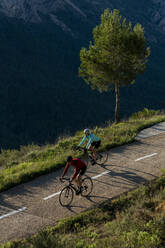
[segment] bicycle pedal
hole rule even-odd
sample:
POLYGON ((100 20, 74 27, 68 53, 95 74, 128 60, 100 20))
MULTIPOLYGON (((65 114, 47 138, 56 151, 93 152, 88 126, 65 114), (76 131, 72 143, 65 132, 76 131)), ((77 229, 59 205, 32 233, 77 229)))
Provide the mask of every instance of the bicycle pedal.
POLYGON ((96 164, 96 161, 94 159, 91 164, 94 165, 96 164))

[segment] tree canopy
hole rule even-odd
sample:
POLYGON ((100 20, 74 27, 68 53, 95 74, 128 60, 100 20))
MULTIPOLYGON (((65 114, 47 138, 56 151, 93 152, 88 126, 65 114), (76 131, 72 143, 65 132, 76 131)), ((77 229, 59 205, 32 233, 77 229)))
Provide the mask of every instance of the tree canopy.
POLYGON ((137 75, 145 72, 147 59, 150 55, 150 51, 149 47, 146 47, 146 40, 144 36, 144 29, 138 22, 133 28, 131 22, 127 23, 126 19, 119 15, 119 11, 115 9, 111 11, 107 8, 101 16, 101 24, 97 26, 93 29, 93 42, 90 42, 89 49, 82 48, 80 52, 80 57, 81 63, 79 69, 79 74, 85 81, 87 83, 91 85, 92 89, 97 89, 101 92, 115 89, 116 95, 116 100, 115 121, 118 122, 119 118, 120 96, 119 91, 120 86, 125 86, 134 83, 137 75))

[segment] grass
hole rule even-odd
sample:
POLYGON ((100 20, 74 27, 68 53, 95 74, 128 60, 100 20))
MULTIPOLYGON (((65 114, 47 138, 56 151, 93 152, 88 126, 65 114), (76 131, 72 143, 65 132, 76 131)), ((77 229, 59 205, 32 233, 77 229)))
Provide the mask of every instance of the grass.
POLYGON ((56 226, 41 230, 40 232, 24 240, 9 242, 0 246, 0 248, 46 248, 50 247, 63 248, 61 247, 70 248, 74 247, 77 248, 151 248, 165 248, 165 174, 160 177, 160 178, 126 194, 121 195, 119 198, 111 201, 110 200, 103 203, 99 207, 95 207, 85 212, 83 212, 74 217, 70 217, 65 219, 60 220, 56 226))
MULTIPOLYGON (((20 147, 20 150, 2 150, 0 156, 0 191, 3 191, 21 183, 31 180, 36 177, 56 170, 64 166, 67 155, 77 156, 81 157, 82 154, 73 150, 79 143, 83 136, 83 131, 79 131, 73 136, 59 139, 56 144, 50 144, 43 146, 31 145, 24 147, 25 146, 20 147)), ((160 122, 165 121, 165 115, 159 111, 144 109, 144 110, 133 115, 126 121, 121 122, 117 124, 112 124, 107 126, 103 128, 97 127, 92 131, 102 139, 102 145, 100 150, 107 150, 111 148, 132 142, 135 138, 138 132, 143 129, 150 126, 160 122)))

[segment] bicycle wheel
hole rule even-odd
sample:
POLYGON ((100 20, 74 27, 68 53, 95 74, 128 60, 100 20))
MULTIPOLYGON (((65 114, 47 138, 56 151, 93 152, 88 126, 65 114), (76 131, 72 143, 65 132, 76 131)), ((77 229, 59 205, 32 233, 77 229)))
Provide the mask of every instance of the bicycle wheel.
POLYGON ((101 153, 97 152, 96 164, 97 163, 99 165, 103 165, 108 159, 108 153, 107 152, 101 153))
POLYGON ((73 190, 71 187, 67 186, 65 187, 64 187, 60 193, 59 197, 59 201, 62 206, 69 206, 71 203, 73 199, 73 193, 74 195, 73 190))
POLYGON ((86 177, 82 179, 82 190, 81 195, 83 196, 87 196, 92 192, 93 188, 93 182, 91 178, 90 177, 86 177))

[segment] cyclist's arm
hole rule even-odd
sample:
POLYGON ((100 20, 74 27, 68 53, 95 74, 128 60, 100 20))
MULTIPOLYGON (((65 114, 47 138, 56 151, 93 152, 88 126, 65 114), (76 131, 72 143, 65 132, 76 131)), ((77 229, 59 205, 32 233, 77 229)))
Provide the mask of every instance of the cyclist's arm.
POLYGON ((74 169, 74 173, 71 180, 72 182, 76 177, 78 172, 76 168, 74 169))
POLYGON ((63 178, 67 172, 69 167, 69 164, 67 163, 63 172, 62 177, 63 178))
POLYGON ((85 141, 86 140, 86 136, 84 136, 82 140, 78 146, 81 146, 85 141))
POLYGON ((90 149, 89 148, 91 144, 94 140, 94 136, 92 135, 89 139, 89 140, 86 146, 86 149, 90 149))
POLYGON ((89 148, 93 141, 98 141, 101 139, 96 136, 97 135, 91 134, 89 140, 87 144, 86 149, 90 149, 89 148))

